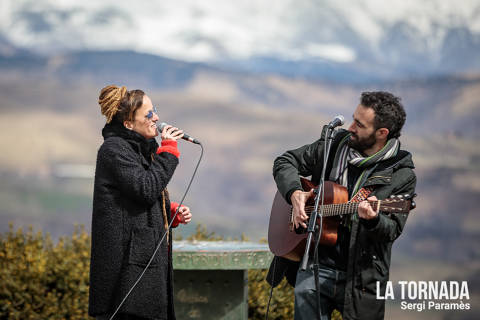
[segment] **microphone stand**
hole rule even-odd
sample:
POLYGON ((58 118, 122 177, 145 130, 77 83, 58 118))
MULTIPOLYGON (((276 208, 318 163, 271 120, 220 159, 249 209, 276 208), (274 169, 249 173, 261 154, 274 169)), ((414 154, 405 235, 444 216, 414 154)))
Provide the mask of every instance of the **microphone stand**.
MULTIPOLYGON (((332 139, 333 127, 327 126, 325 134, 325 140, 324 153, 323 166, 319 185, 316 192, 314 208, 311 215, 310 215, 308 228, 307 229, 308 236, 307 237, 305 250, 301 265, 301 270, 305 271, 307 266, 310 248, 312 239, 315 229, 316 222, 318 215, 322 220, 324 207, 323 208, 324 198, 324 189, 323 187, 325 179, 325 174, 328 157, 329 156, 332 139), (322 202, 320 208, 320 214, 318 211, 320 199, 321 198, 322 202)), ((319 232, 318 239, 320 239, 322 231, 322 225, 321 222, 318 228, 319 232)))
POLYGON ((314 256, 314 272, 317 302, 317 312, 318 320, 321 320, 320 286, 318 276, 319 267, 318 258, 318 247, 322 233, 322 229, 324 205, 324 189, 325 173, 333 136, 333 132, 334 126, 328 125, 325 134, 325 139, 323 163, 322 171, 319 185, 316 190, 315 203, 314 208, 310 217, 307 231, 308 233, 305 251, 301 265, 301 270, 305 271, 307 267, 311 242, 315 231, 317 216, 319 217, 318 234, 316 241, 314 256), (321 198, 320 213, 318 210, 321 198))

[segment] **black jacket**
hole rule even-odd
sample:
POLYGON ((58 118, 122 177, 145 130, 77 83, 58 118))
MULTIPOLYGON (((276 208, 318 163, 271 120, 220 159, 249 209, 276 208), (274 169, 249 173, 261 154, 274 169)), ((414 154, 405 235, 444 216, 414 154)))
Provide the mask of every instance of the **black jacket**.
MULTIPOLYGON (((376 280, 380 283, 380 294, 384 297, 386 282, 389 278, 390 257, 392 244, 400 235, 407 219, 407 214, 388 214, 380 213, 376 223, 372 225, 361 219, 353 219, 351 231, 347 271, 347 278, 343 319, 384 319, 384 300, 376 300, 376 280)), ((307 177, 311 175, 313 183, 318 184, 322 168, 324 137, 323 133, 321 138, 313 143, 285 153, 277 158, 274 163, 273 173, 278 189, 288 203, 294 190, 301 190, 299 175, 307 177)), ((373 186, 375 190, 370 194, 381 200, 386 199, 391 195, 406 194, 413 194, 415 189, 416 177, 413 171, 414 167, 410 153, 400 150, 396 157, 384 161, 372 166, 364 176, 360 187, 373 186)), ((339 142, 348 132, 341 129, 334 138, 326 169, 326 177, 328 178, 339 142)), ((274 279, 278 282, 279 276, 285 274, 285 270, 276 270, 274 279)), ((289 268, 298 268, 298 263, 291 263, 289 268)), ((279 265, 286 265, 284 261, 279 265)), ((274 276, 270 270, 270 277, 274 276)), ((290 278, 290 282, 295 280, 290 278)))
MULTIPOLYGON (((92 236, 90 278, 89 312, 91 316, 112 314, 145 267, 165 231, 164 222, 164 211, 170 220, 170 204, 165 189, 171 178, 178 163, 178 158, 169 152, 156 153, 158 146, 155 139, 147 140, 136 132, 128 130, 121 124, 107 124, 102 131, 104 142, 98 151, 95 176, 92 222, 92 236)), ((119 311, 147 318, 175 319, 173 307, 171 250, 171 234, 168 245, 165 240, 143 277, 119 311)))

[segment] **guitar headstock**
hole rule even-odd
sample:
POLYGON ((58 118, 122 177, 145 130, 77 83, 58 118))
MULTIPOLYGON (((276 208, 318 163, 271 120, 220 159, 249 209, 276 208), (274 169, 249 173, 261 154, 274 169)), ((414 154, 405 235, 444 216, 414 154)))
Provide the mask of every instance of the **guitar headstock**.
POLYGON ((388 212, 403 213, 407 213, 411 210, 416 208, 416 204, 413 200, 416 194, 409 195, 408 193, 404 195, 393 195, 389 198, 381 201, 380 206, 380 211, 388 212))

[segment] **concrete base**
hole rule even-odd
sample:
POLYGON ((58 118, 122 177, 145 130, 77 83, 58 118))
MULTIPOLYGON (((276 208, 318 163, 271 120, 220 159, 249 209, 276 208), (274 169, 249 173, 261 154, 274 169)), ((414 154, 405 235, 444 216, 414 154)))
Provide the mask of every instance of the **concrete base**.
POLYGON ((227 320, 244 320, 248 319, 248 295, 247 270, 174 270, 174 299, 176 316, 178 320, 196 319, 227 320))

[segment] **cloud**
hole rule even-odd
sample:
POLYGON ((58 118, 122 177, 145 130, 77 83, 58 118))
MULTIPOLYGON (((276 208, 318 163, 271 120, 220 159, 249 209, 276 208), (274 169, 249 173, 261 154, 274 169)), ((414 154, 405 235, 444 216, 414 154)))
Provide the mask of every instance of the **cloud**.
POLYGON ((371 48, 378 47, 389 28, 400 23, 408 23, 430 46, 429 50, 436 50, 442 43, 446 27, 459 25, 471 26, 473 32, 480 32, 480 4, 474 0, 463 0, 461 7, 456 0, 399 0, 395 1, 365 0, 352 1, 342 0, 325 0, 321 1, 291 0, 260 1, 250 0, 236 2, 213 0, 199 2, 195 0, 147 1, 135 3, 125 0, 81 1, 71 0, 2 0, 0 6, 0 32, 16 45, 46 52, 69 49, 128 49, 191 61, 214 61, 220 59, 247 59, 253 56, 277 56, 296 60, 301 59, 319 58, 340 62, 351 62, 371 48))
POLYGON ((322 58, 338 62, 344 62, 342 63, 350 62, 354 61, 356 57, 354 50, 345 46, 338 44, 309 44, 305 49, 306 54, 310 55, 311 57, 315 57, 322 58))

